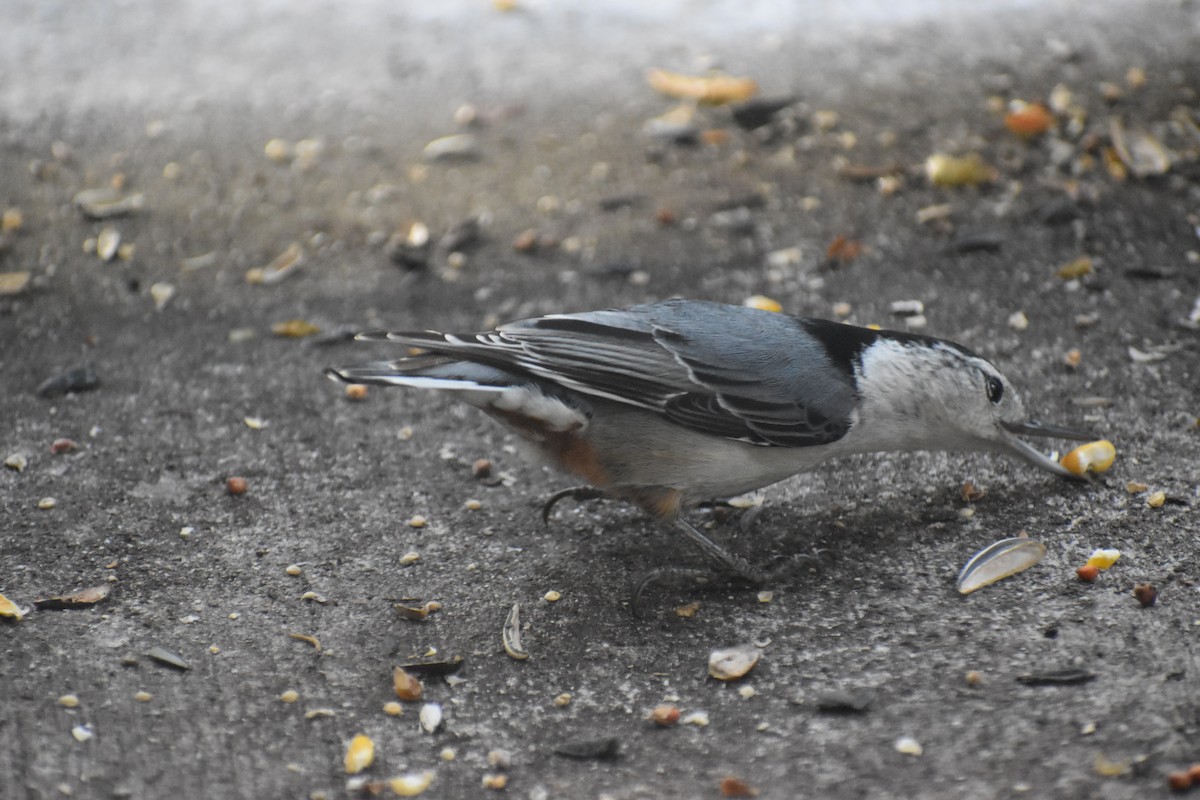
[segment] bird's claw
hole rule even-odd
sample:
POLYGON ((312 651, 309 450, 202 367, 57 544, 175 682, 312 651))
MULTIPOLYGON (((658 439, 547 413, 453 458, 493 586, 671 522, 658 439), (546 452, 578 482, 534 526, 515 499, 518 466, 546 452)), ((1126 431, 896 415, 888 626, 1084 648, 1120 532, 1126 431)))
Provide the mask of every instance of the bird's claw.
POLYGON ((543 524, 549 524, 550 515, 555 505, 561 500, 569 498, 578 501, 582 501, 606 498, 605 492, 595 487, 586 485, 581 485, 562 490, 555 493, 543 503, 541 514, 543 524))

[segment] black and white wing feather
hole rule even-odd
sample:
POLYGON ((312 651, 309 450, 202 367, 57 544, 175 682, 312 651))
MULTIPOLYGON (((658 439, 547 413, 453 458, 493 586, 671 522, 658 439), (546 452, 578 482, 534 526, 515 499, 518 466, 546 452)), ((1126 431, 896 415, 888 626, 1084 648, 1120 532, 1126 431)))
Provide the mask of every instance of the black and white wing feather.
POLYGON ((836 328, 861 332, 862 342, 835 358, 823 340, 830 324, 746 308, 694 301, 676 300, 626 309, 546 316, 502 325, 494 331, 469 335, 430 332, 366 334, 359 338, 390 341, 426 350, 426 354, 389 363, 396 374, 447 374, 454 364, 475 365, 474 381, 487 374, 497 381, 523 377, 554 393, 556 387, 657 412, 674 423, 705 433, 766 446, 799 447, 826 444, 841 438, 850 427, 856 400, 850 356, 859 353, 875 332, 842 326, 836 328))

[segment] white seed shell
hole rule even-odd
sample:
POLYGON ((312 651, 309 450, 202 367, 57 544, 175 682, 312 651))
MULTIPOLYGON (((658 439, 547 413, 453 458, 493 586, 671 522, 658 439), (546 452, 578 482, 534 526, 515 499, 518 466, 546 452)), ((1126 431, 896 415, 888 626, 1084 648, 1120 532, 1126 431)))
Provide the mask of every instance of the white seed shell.
POLYGON ((959 573, 957 584, 960 594, 968 594, 995 582, 1028 569, 1041 561, 1046 552, 1046 547, 1040 542, 1025 538, 1013 537, 998 541, 979 551, 969 560, 959 573))
POLYGON ((432 734, 440 727, 443 721, 443 713, 441 705, 437 703, 431 702, 423 705, 420 710, 419 715, 420 725, 425 732, 432 734))
POLYGON ((708 669, 708 674, 715 679, 725 681, 733 680, 743 677, 757 664, 762 655, 762 651, 758 648, 750 645, 742 645, 713 651, 709 656, 708 669))

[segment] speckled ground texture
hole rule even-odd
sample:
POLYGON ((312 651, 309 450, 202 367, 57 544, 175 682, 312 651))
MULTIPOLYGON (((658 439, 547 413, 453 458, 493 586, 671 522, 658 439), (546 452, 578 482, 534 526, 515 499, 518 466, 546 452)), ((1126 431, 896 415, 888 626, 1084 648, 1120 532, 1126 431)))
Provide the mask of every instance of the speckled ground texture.
POLYGON ((25 470, 0 469, 0 592, 18 603, 112 581, 103 604, 0 622, 0 798, 351 797, 341 760, 348 740, 364 732, 377 744, 370 780, 433 769, 428 797, 481 797, 488 750, 511 751, 506 796, 525 798, 719 798, 722 778, 737 775, 766 797, 1139 798, 1165 795, 1167 773, 1200 760, 1200 496, 1200 334, 1186 323, 1200 290, 1200 146, 1172 114, 1200 109, 1200 10, 1191 2, 872 4, 822 10, 822 3, 523 4, 508 14, 480 4, 143 4, 12 0, 0 36, 0 205, 24 216, 0 248, 0 272, 31 271, 31 286, 0 301, 0 455, 25 454, 25 470), (543 527, 539 504, 570 481, 521 461, 510 438, 478 413, 420 393, 375 390, 354 403, 321 370, 381 355, 369 345, 277 338, 271 324, 298 318, 322 327, 479 329, 504 319, 686 296, 735 302, 767 294, 793 313, 828 317, 848 302, 851 322, 904 326, 891 301, 922 299, 929 333, 963 342, 991 358, 1020 386, 1037 416, 1111 437, 1120 453, 1113 469, 1092 485, 1066 484, 1012 460, 942 453, 853 458, 772 488, 754 524, 717 523, 712 534, 758 564, 827 548, 825 569, 779 578, 768 604, 747 588, 656 587, 640 620, 628 608, 631 579, 653 565, 696 563, 688 545, 624 506, 563 502, 543 527), (700 111, 700 127, 729 133, 692 147, 647 136, 645 121, 672 108, 642 77, 654 65, 697 74, 714 66, 759 80, 763 97, 797 99, 764 131, 740 130, 724 108, 700 111), (433 736, 419 730, 416 705, 390 718, 391 668, 429 651, 464 658, 457 685, 430 678, 425 696, 444 705, 446 725, 433 736), (1048 548, 1040 566, 965 598, 955 591, 955 573, 976 549, 1023 530, 1048 548), (1046 99, 1062 83, 1087 113, 1083 126, 1025 144, 1009 133, 989 99, 1046 99), (1168 174, 1117 181, 1103 164, 1113 116, 1154 135, 1175 154, 1168 174), (385 240, 419 220, 435 240, 469 217, 482 218, 481 237, 452 258, 438 245, 421 269, 393 264, 385 240), (977 152, 998 170, 997 182, 977 188, 933 188, 921 170, 929 154, 977 152), (71 204, 77 190, 105 185, 118 173, 147 200, 139 214, 97 223, 71 204), (462 131, 454 112, 467 103, 480 119, 476 160, 426 163, 421 148, 434 137, 462 131), (753 641, 765 651, 759 666, 737 685, 705 677, 711 649, 753 641), (83 360, 95 365, 99 388, 49 399, 34 394, 40 382, 83 360), (300 271, 274 286, 247 285, 245 274, 295 243, 306 253, 300 271), (617 738, 618 759, 577 762, 552 753, 563 741, 617 738), (272 137, 321 142, 312 164, 270 162, 263 148, 272 137), (709 725, 656 729, 645 716, 661 702, 709 714, 709 725), (505 655, 500 632, 511 604, 522 606, 526 662, 505 655), (105 264, 83 244, 111 225, 136 251, 105 264), (1121 561, 1091 585, 1074 573, 1096 547, 1120 548, 1121 561), (835 691, 864 691, 871 703, 862 714, 822 713, 817 700, 835 691), (1096 675, 1085 685, 1025 686, 1018 675, 1073 668, 1096 675), (842 168, 895 165, 901 186, 890 197, 842 168), (400 619, 392 604, 405 597, 444 605, 423 623, 400 619), (859 258, 829 265, 825 250, 839 234, 864 245, 859 258), (536 253, 515 252, 512 241, 530 227, 554 239, 536 253), (146 658, 153 646, 177 651, 192 667, 181 673, 146 658), (1095 260, 1093 274, 1068 282, 1055 272, 1082 254, 1095 260), (1125 489, 1130 480, 1167 493, 1161 509, 1125 489), (1158 587, 1158 605, 1143 609, 1130 592, 1141 581, 1158 587), (964 252, 955 242, 983 232, 1000 250, 964 252), (482 457, 506 480, 493 486, 471 476, 482 457), (917 210, 943 203, 950 215, 921 224, 917 210), (160 311, 149 292, 159 282, 176 291, 160 311), (960 494, 966 480, 988 492, 969 507, 960 494), (903 735, 923 746, 919 757, 896 751, 903 735), (57 437, 77 441, 75 453, 51 455, 57 437), (225 492, 233 475, 249 481, 243 497, 225 492), (698 600, 693 619, 674 610, 698 600))

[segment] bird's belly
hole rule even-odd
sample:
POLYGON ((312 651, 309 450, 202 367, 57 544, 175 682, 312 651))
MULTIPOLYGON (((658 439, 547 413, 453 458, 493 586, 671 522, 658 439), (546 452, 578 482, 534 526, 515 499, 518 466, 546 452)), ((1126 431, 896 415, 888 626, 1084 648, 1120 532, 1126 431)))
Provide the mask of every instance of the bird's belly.
POLYGON ((837 444, 799 448, 766 447, 704 434, 666 422, 656 415, 634 409, 620 409, 594 415, 587 429, 582 433, 613 488, 661 487, 680 490, 685 504, 740 494, 772 484, 813 467, 837 453, 837 444))

